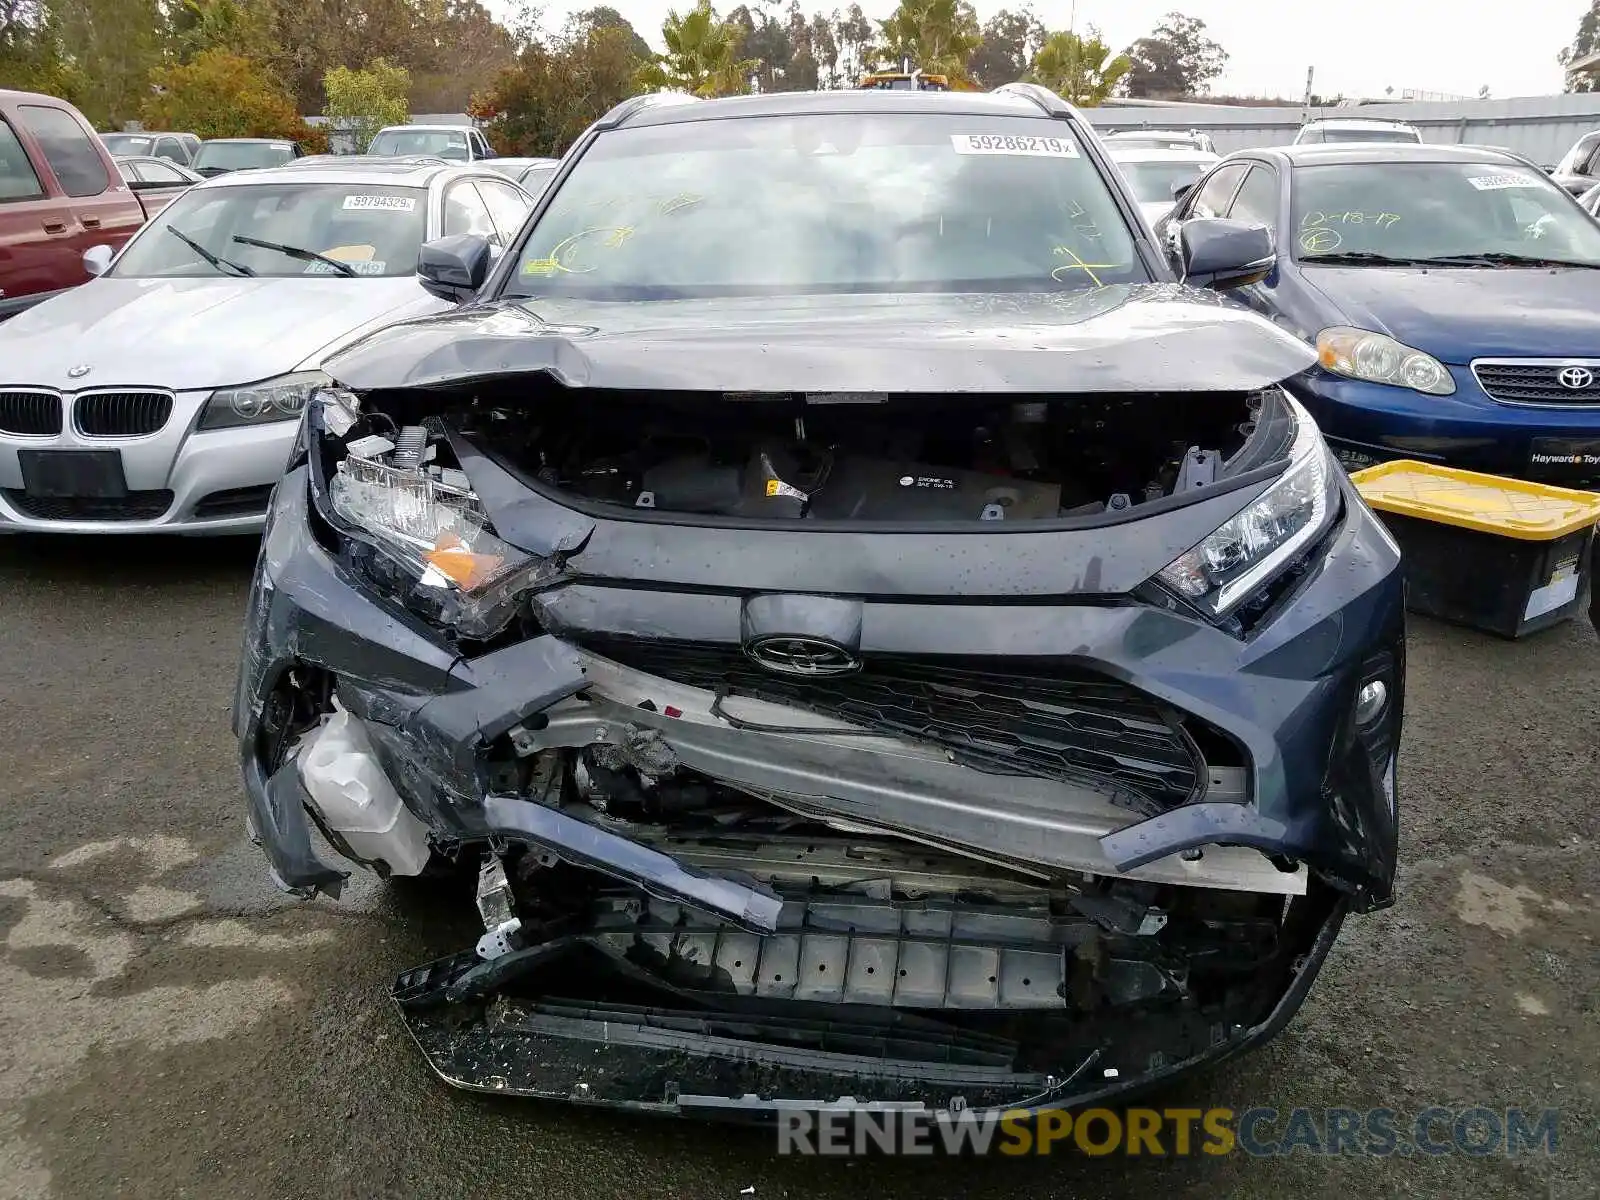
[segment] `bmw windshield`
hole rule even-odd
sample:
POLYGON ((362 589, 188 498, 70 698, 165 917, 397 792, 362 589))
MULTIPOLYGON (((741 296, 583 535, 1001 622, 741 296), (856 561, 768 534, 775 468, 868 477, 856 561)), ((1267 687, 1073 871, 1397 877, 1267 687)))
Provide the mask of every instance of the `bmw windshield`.
POLYGON ((1307 264, 1384 266, 1434 262, 1440 265, 1542 265, 1554 262, 1600 267, 1600 226, 1542 172, 1520 165, 1495 162, 1376 162, 1297 166, 1291 179, 1295 257, 1307 264))
POLYGON ((507 290, 510 295, 650 299, 704 296, 953 291, 1056 291, 1150 279, 1106 181, 1063 122, 1040 118, 886 113, 739 118, 626 128, 602 134, 572 169, 524 244, 507 290))
POLYGON ((129 244, 110 274, 123 277, 209 276, 223 274, 270 276, 328 275, 397 276, 413 274, 423 235, 427 194, 421 189, 351 183, 280 183, 243 186, 202 186, 179 197, 129 244), (270 242, 320 257, 306 258, 254 243, 270 242))

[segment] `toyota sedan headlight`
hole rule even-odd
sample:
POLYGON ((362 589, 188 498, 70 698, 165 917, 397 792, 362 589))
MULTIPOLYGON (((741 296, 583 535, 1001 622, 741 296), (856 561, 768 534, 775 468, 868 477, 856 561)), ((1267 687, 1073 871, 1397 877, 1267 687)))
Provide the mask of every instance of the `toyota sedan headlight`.
POLYGON ((198 426, 198 430, 211 430, 249 426, 299 419, 314 392, 331 381, 321 370, 291 374, 240 387, 215 391, 206 404, 198 426))
POLYGON ((1336 467, 1314 422, 1298 403, 1289 400, 1297 425, 1288 467, 1280 477, 1250 505, 1159 572, 1158 579, 1170 589, 1214 618, 1224 616, 1299 558, 1331 524, 1337 512, 1336 467))
POLYGON ((1432 395, 1449 395, 1455 392, 1454 381, 1447 368, 1433 356, 1403 344, 1386 335, 1349 327, 1331 327, 1318 333, 1316 344, 1320 365, 1331 372, 1354 379, 1397 386, 1432 395))

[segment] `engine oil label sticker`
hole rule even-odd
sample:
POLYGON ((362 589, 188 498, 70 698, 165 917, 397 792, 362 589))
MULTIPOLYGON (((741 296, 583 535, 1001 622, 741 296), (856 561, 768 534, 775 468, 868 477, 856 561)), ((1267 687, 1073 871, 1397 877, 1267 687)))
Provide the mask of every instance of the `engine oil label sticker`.
POLYGON ((1542 181, 1524 173, 1501 173, 1485 176, 1468 177, 1468 184, 1480 191, 1488 191, 1518 188, 1534 188, 1543 186, 1542 181))
POLYGON ((376 211, 411 212, 415 210, 416 201, 414 197, 393 196, 369 194, 355 194, 344 197, 342 209, 360 211, 376 211))
POLYGON ((900 487, 942 490, 955 490, 958 482, 953 478, 943 477, 904 475, 899 480, 900 487))
POLYGON ((1007 155, 1076 158, 1079 152, 1071 140, 1052 137, 981 134, 955 134, 950 136, 955 153, 969 155, 1007 155))

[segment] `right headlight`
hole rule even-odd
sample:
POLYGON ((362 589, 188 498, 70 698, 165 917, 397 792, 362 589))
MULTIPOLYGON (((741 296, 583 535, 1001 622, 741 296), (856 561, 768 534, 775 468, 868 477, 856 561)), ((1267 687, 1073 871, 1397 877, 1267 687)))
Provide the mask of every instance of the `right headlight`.
POLYGON ((281 376, 253 384, 214 392, 203 409, 198 428, 203 431, 299 420, 313 393, 331 381, 322 371, 308 371, 281 376))
POLYGON ((1455 385, 1448 369, 1433 356, 1399 342, 1386 335, 1350 327, 1330 327, 1317 334, 1316 345, 1320 365, 1327 370, 1350 378, 1402 387, 1433 395, 1449 395, 1454 393, 1455 385))
POLYGON ((1331 525, 1337 511, 1336 467, 1313 420, 1297 402, 1288 400, 1297 424, 1288 468, 1259 498, 1159 572, 1157 578, 1167 587, 1211 616, 1222 617, 1296 560, 1331 525))

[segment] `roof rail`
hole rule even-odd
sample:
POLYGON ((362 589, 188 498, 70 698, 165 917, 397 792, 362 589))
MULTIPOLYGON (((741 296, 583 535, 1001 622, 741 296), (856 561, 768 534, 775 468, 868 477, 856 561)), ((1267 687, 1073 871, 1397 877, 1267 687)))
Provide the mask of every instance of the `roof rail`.
POLYGON ((665 92, 661 93, 647 93, 621 101, 594 123, 597 128, 609 129, 618 127, 634 116, 648 108, 673 106, 699 102, 699 97, 678 93, 665 92))
POLYGON ((1022 81, 1018 81, 1001 85, 991 90, 995 93, 1016 95, 1031 101, 1052 117, 1074 116, 1074 108, 1054 92, 1040 84, 1022 81))

